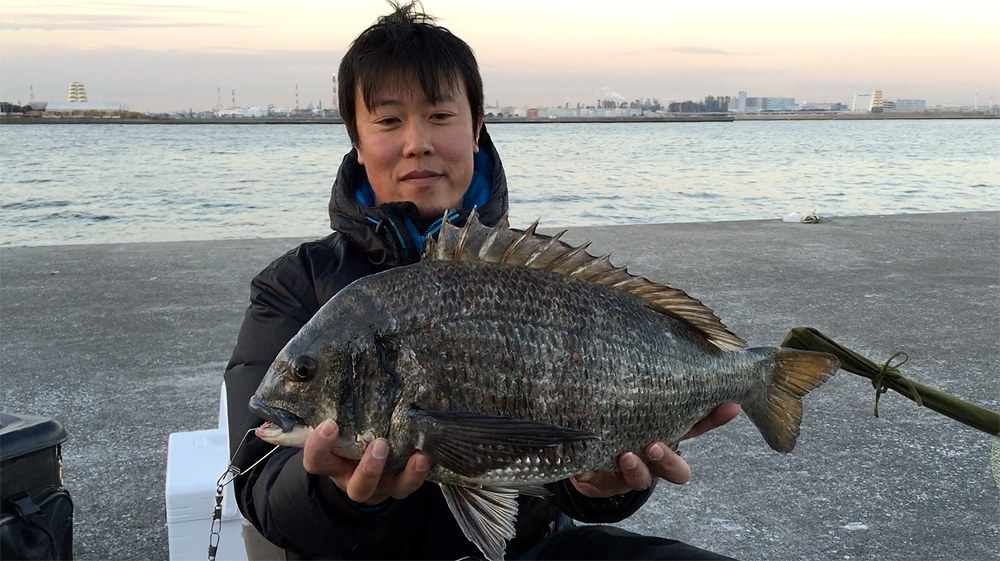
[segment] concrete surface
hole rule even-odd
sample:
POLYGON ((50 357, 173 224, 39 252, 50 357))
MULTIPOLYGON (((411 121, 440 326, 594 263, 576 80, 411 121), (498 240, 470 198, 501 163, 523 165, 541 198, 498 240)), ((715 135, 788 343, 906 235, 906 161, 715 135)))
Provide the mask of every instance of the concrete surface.
MULTIPOLYGON (((56 417, 71 434, 64 450, 66 477, 76 503, 75 552, 77 559, 165 559, 168 555, 163 496, 167 438, 170 433, 216 426, 218 387, 247 302, 249 280, 257 271, 300 240, 280 239, 0 249, 1 410, 56 417)), ((769 221, 577 228, 568 240, 595 239, 595 250, 611 252, 633 272, 686 290, 712 307, 731 329, 754 344, 776 344, 794 326, 811 326, 878 362, 900 349, 910 354, 902 373, 921 382, 995 410, 1000 408, 1000 212, 834 218, 815 226, 769 221)), ((881 399, 879 420, 872 416, 874 393, 868 380, 843 372, 807 398, 801 438, 793 454, 773 453, 745 417, 681 446, 695 477, 687 486, 660 485, 651 502, 622 525, 637 531, 668 536, 741 559, 997 559, 1000 548, 1000 494, 989 473, 990 438, 890 392, 881 399)))

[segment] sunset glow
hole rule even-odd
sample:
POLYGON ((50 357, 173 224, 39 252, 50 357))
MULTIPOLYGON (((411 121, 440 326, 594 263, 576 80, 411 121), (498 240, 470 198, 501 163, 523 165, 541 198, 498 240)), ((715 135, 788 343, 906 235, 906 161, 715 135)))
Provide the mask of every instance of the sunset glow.
MULTIPOLYGON (((887 99, 920 98, 932 104, 1000 103, 1000 2, 982 2, 925 6, 901 2, 822 5, 801 2, 688 4, 630 0, 606 4, 599 9, 571 1, 481 3, 447 0, 428 0, 423 8, 473 47, 480 61, 489 103, 544 106, 595 102, 597 91, 607 87, 629 99, 685 100, 746 91, 751 95, 793 97, 797 100, 850 102, 854 93, 882 89, 887 99)), ((162 2, 5 2, 0 15, 0 100, 27 102, 32 87, 36 99, 63 101, 69 81, 84 82, 92 100, 121 101, 140 111, 214 108, 220 95, 228 107, 235 93, 236 105, 293 105, 296 83, 301 102, 332 103, 331 76, 350 41, 390 7, 382 0, 279 3, 225 0, 187 3, 177 0, 162 2)))

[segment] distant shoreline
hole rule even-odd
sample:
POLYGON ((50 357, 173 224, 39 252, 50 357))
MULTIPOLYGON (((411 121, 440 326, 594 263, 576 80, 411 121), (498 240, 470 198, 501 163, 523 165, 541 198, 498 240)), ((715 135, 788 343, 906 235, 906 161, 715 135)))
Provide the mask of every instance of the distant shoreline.
MULTIPOLYGON (((617 123, 679 123, 702 122, 770 121, 872 120, 931 120, 954 119, 999 119, 999 114, 948 112, 908 112, 875 114, 869 113, 801 113, 736 115, 724 114, 682 114, 666 116, 598 117, 561 117, 555 118, 525 117, 488 117, 484 120, 489 124, 504 124, 617 123)), ((59 124, 111 124, 134 125, 153 124, 176 125, 206 124, 239 125, 287 125, 344 124, 341 118, 138 118, 78 117, 16 117, 4 115, 0 117, 0 125, 59 124)))

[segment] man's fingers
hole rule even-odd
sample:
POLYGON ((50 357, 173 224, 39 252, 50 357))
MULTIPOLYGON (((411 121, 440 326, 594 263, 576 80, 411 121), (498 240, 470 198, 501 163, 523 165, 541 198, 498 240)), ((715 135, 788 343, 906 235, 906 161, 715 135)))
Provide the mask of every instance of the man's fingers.
POLYGON ((641 461, 637 455, 631 452, 627 452, 619 457, 618 464, 622 474, 622 479, 629 489, 625 490, 643 490, 649 488, 652 484, 652 477, 649 470, 645 464, 641 461))
POLYGON ((415 452, 409 459, 406 468, 396 476, 394 484, 391 491, 391 496, 396 499, 404 499, 415 491, 426 481, 431 464, 430 459, 424 454, 420 452, 415 452))
POLYGON ((578 491, 585 496, 593 498, 606 498, 625 493, 631 490, 618 473, 605 471, 592 471, 569 478, 571 482, 578 491))
POLYGON ((339 432, 336 424, 328 420, 320 424, 307 439, 303 453, 303 467, 310 473, 328 475, 339 488, 354 502, 366 504, 379 504, 390 497, 405 498, 422 485, 429 473, 430 461, 427 456, 419 452, 411 456, 405 470, 397 475, 384 472, 389 452, 388 442, 383 438, 379 438, 370 443, 360 461, 349 460, 336 455, 332 451, 339 432))
POLYGON ((741 410, 739 405, 731 403, 724 403, 712 410, 707 416, 696 423, 688 433, 681 437, 681 440, 690 439, 729 422, 740 414, 741 410))
POLYGON ((379 438, 370 443, 348 483, 346 491, 349 498, 357 503, 381 502, 380 500, 372 501, 383 475, 383 471, 388 455, 389 446, 387 441, 383 438, 379 438))
POLYGON ((304 446, 302 459, 304 468, 308 473, 327 475, 336 477, 350 472, 353 468, 346 464, 346 460, 332 453, 333 446, 338 437, 339 429, 336 423, 330 420, 325 420, 309 435, 304 446))
POLYGON ((619 466, 620 472, 602 471, 587 472, 573 477, 569 480, 581 494, 594 498, 605 498, 623 494, 635 490, 643 490, 649 488, 652 484, 652 476, 649 470, 636 454, 629 452, 619 457, 619 466))
POLYGON ((645 455, 650 459, 650 470, 654 476, 660 477, 676 484, 683 484, 690 480, 691 474, 690 468, 685 461, 665 444, 657 442, 650 445, 644 450, 645 455))

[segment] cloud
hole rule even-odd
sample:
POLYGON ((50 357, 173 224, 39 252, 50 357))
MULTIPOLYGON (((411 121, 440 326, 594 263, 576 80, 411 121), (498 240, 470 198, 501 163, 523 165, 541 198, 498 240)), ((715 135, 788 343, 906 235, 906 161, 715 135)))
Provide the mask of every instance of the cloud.
POLYGON ((721 49, 708 47, 688 46, 671 46, 667 47, 661 47, 628 52, 620 54, 631 56, 653 52, 667 52, 680 54, 695 55, 724 56, 755 55, 762 54, 757 52, 741 53, 728 51, 721 49))
POLYGON ((332 103, 331 73, 336 72, 342 52, 334 50, 244 52, 158 51, 94 43, 94 48, 86 50, 68 47, 28 45, 4 45, 3 63, 0 67, 0 100, 27 100, 31 86, 37 100, 60 101, 66 99, 66 85, 73 80, 84 83, 91 101, 114 101, 128 104, 130 109, 138 111, 202 110, 216 108, 219 96, 224 107, 229 107, 235 94, 237 105, 244 107, 273 105, 294 108, 296 84, 299 90, 301 106, 322 101, 324 108, 332 103))
POLYGON ((721 49, 703 47, 689 46, 675 46, 673 47, 663 47, 654 50, 669 52, 672 52, 684 54, 707 55, 717 55, 730 56, 735 54, 721 49))
POLYGON ((624 96, 608 87, 604 86, 601 90, 597 91, 596 96, 598 99, 605 100, 612 100, 621 102, 627 100, 624 96))
MULTIPOLYGON (((92 2, 87 4, 92 8, 123 11, 153 11, 160 13, 167 11, 181 11, 205 13, 230 14, 246 14, 250 12, 243 11, 218 9, 194 4, 172 4, 174 5, 121 2, 92 2)), ((32 2, 21 4, 7 2, 6 9, 22 9, 29 8, 33 10, 76 10, 80 8, 79 4, 67 4, 51 3, 43 4, 32 2)))
POLYGON ((189 21, 165 17, 118 14, 60 14, 38 13, 5 13, 0 20, 0 29, 19 30, 35 29, 47 31, 60 30, 96 30, 100 31, 143 28, 193 28, 216 27, 259 27, 255 26, 189 21))
MULTIPOLYGON (((0 68, 0 101, 26 101, 33 91, 36 100, 65 101, 68 82, 84 82, 90 100, 123 102, 136 111, 202 110, 215 108, 218 103, 230 107, 235 89, 236 105, 294 107, 297 84, 301 106, 322 101, 324 108, 332 103, 331 75, 337 70, 342 50, 275 51, 230 48, 169 50, 165 51, 116 46, 111 39, 93 41, 91 49, 27 44, 3 44, 0 68)), ((634 69, 618 64, 610 68, 567 69, 557 66, 505 71, 484 66, 483 77, 487 100, 505 105, 550 106, 581 103, 588 104, 617 95, 627 99, 657 98, 662 101, 700 99, 707 95, 735 95, 740 89, 752 96, 779 96, 814 101, 850 103, 855 92, 882 88, 888 99, 907 98, 927 99, 929 105, 958 102, 971 104, 976 91, 982 104, 988 103, 990 95, 1000 100, 1000 90, 990 74, 980 80, 960 74, 946 82, 938 79, 939 71, 924 77, 913 71, 888 78, 884 70, 862 74, 849 60, 840 65, 808 65, 801 68, 761 67, 780 63, 772 58, 747 65, 742 58, 734 57, 717 59, 733 63, 717 69, 704 64, 662 68, 647 64, 634 69), (601 97, 597 91, 607 84, 607 97, 601 97)))
POLYGON ((159 12, 175 10, 205 13, 230 14, 245 14, 250 12, 233 10, 224 10, 191 4, 191 5, 178 4, 172 5, 133 3, 105 2, 94 2, 92 6, 100 6, 119 9, 141 11, 154 11, 159 12))
POLYGON ((107 50, 119 49, 123 48, 117 44, 99 43, 81 46, 80 49, 81 51, 96 50, 107 50))

